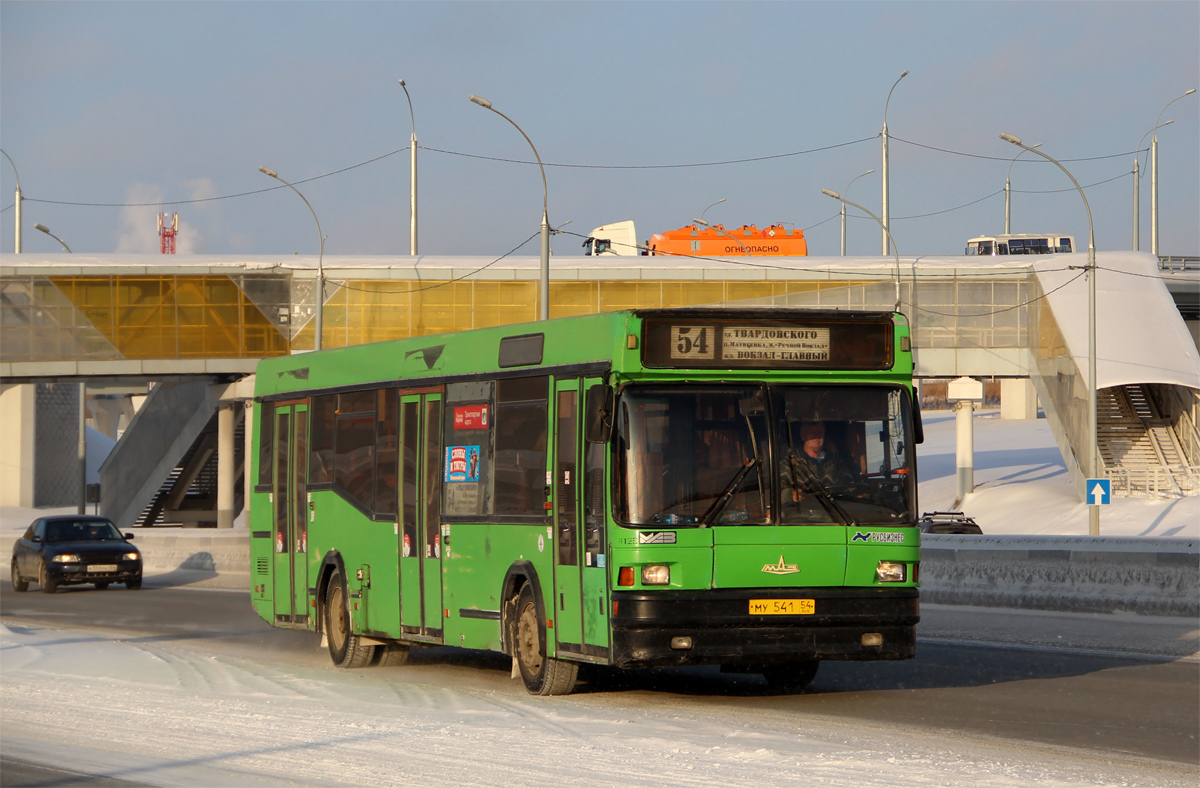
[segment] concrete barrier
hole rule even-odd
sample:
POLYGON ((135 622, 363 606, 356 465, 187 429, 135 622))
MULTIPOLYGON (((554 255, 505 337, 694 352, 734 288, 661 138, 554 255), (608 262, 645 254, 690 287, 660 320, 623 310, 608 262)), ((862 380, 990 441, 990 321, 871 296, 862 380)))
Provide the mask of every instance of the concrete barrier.
POLYGON ((1200 540, 1103 537, 928 535, 922 535, 921 588, 923 601, 940 604, 1102 613, 1127 612, 1149 615, 1200 616, 1200 540))
POLYGON ((145 573, 156 573, 179 569, 200 570, 218 573, 248 573, 250 565, 249 534, 245 529, 158 528, 132 528, 135 537, 133 541, 143 555, 143 569, 145 573))
MULTIPOLYGON (((1149 615, 1200 616, 1200 540, 1101 537, 936 535, 922 535, 921 587, 923 601, 939 604, 1099 613, 1130 612, 1149 615)), ((147 573, 167 572, 180 569, 203 570, 220 575, 249 576, 249 533, 242 529, 144 529, 135 529, 135 543, 142 552, 147 573)))

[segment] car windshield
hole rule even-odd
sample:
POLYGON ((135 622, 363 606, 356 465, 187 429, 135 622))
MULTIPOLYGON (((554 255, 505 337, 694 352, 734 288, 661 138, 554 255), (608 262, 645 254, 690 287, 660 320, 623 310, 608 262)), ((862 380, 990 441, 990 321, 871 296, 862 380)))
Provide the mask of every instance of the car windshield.
POLYGON ((81 520, 75 521, 48 522, 46 526, 47 542, 82 541, 119 541, 123 538, 114 525, 108 521, 81 520))
POLYGON ((617 416, 617 455, 620 498, 618 518, 626 524, 684 526, 764 524, 897 524, 915 521, 915 501, 907 395, 899 387, 778 385, 774 386, 719 386, 631 387, 622 394, 617 416))

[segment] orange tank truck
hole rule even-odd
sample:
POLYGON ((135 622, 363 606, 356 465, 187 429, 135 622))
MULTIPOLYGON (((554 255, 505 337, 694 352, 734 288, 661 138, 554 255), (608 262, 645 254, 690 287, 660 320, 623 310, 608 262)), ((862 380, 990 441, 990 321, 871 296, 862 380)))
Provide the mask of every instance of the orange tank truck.
POLYGON ((704 229, 693 224, 679 229, 653 235, 647 245, 651 255, 699 256, 704 257, 757 256, 807 256, 807 245, 802 230, 788 228, 782 225, 772 225, 760 230, 753 224, 727 231, 722 225, 712 225, 704 229))

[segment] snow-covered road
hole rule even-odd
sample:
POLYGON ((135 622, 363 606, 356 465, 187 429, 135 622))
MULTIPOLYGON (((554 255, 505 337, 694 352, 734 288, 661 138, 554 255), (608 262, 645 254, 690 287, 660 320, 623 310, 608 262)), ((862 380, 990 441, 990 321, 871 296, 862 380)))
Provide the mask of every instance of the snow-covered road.
POLYGON ((125 642, 94 632, 12 624, 3 628, 0 756, 153 785, 172 786, 557 786, 820 786, 1195 786, 1198 771, 1193 767, 923 729, 757 707, 739 708, 675 694, 655 695, 650 702, 618 691, 553 698, 526 697, 519 683, 473 666, 452 667, 451 686, 417 667, 352 671, 210 653, 149 637, 125 642))

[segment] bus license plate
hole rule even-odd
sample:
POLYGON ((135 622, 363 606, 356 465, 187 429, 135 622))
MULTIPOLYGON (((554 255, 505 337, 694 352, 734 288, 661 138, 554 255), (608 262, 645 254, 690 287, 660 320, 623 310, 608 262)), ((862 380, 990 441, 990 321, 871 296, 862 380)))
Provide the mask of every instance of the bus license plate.
POLYGON ((749 613, 753 615, 810 615, 815 614, 815 600, 811 599, 750 599, 749 604, 749 613))
POLYGON ((88 573, 109 573, 116 572, 118 568, 116 564, 104 564, 100 565, 88 565, 88 573))

